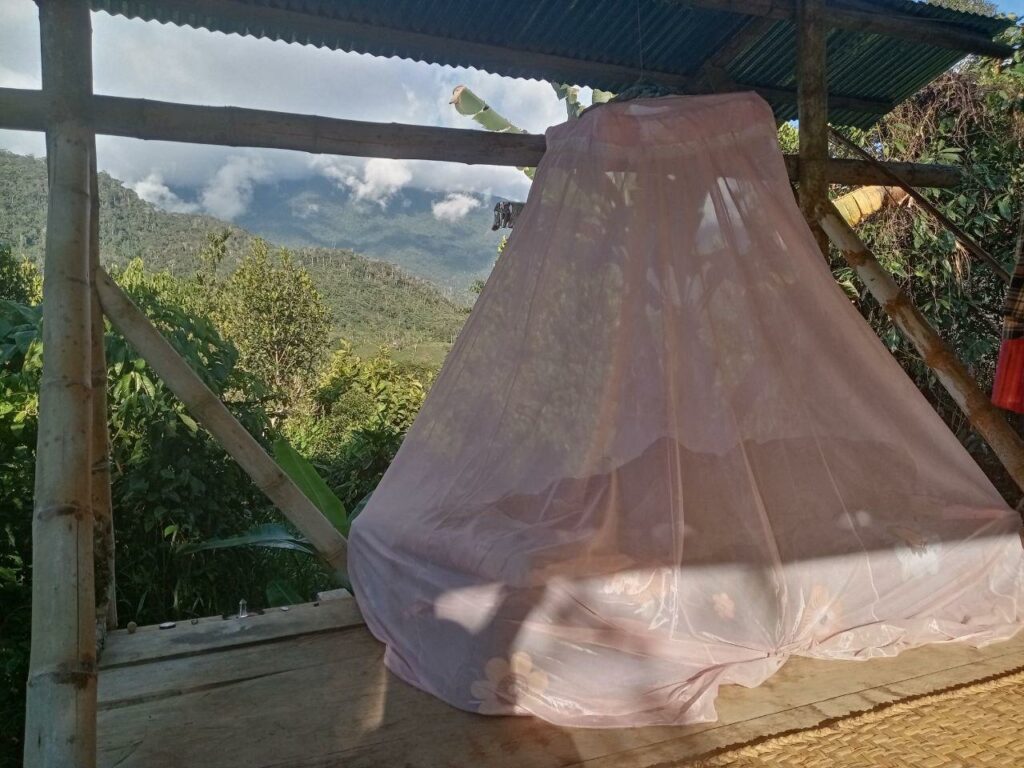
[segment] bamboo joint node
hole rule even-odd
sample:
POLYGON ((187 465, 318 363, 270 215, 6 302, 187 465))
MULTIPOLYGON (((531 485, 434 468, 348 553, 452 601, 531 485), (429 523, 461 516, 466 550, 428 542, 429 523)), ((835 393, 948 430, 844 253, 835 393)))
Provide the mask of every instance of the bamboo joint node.
POLYGON ((67 504, 53 505, 39 508, 36 512, 36 517, 40 520, 46 520, 64 517, 73 517, 80 521, 91 519, 92 515, 92 510, 91 505, 84 505, 77 503, 71 503, 67 504))
POLYGON ((97 672, 95 660, 88 660, 76 665, 63 665, 57 668, 35 672, 29 675, 27 685, 31 687, 38 682, 54 682, 58 684, 69 684, 79 689, 84 689, 94 683, 97 677, 97 672))

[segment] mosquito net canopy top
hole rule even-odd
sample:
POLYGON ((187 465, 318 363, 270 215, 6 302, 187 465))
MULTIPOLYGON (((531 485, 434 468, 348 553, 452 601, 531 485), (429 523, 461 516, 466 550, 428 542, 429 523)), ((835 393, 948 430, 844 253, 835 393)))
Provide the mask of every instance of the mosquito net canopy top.
POLYGON ((548 149, 513 234, 399 453, 351 533, 351 577, 369 628, 386 646, 386 664, 401 678, 459 707, 485 713, 529 713, 566 726, 619 726, 709 721, 720 684, 758 685, 794 654, 834 659, 882 657, 922 643, 961 640, 978 645, 1011 636, 1021 624, 1024 577, 1020 522, 836 285, 793 199, 769 106, 753 94, 648 99, 602 106, 548 132, 548 149))

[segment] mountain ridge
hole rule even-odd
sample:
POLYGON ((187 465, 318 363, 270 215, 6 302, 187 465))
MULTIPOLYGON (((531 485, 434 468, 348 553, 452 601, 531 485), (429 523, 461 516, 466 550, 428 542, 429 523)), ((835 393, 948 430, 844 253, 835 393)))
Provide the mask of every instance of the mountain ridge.
MULTIPOLYGON (((285 247, 306 267, 333 315, 335 337, 348 339, 366 352, 381 344, 395 349, 426 347, 426 353, 411 355, 435 361, 449 345, 465 321, 469 306, 429 282, 385 261, 368 258, 349 249, 314 246, 289 247, 269 237, 263 237, 276 246, 285 247)), ((100 219, 101 253, 104 263, 118 265, 140 257, 150 270, 186 275, 196 270, 198 254, 213 234, 230 232, 225 268, 229 268, 260 234, 205 214, 168 212, 144 200, 118 180, 103 172, 98 175, 101 203, 100 219)), ((45 245, 47 175, 45 159, 0 151, 0 241, 10 245, 16 253, 41 264, 45 245)))

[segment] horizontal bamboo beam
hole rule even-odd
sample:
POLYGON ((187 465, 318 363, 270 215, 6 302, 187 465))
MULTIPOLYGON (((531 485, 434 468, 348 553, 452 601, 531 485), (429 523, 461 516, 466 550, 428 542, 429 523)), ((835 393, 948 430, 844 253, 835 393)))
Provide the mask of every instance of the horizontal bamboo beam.
MULTIPOLYGON (((961 181, 961 172, 956 166, 900 162, 883 162, 883 168, 891 168, 899 172, 901 176, 915 187, 932 188, 955 188, 961 181)), ((827 162, 825 175, 829 183, 848 186, 879 185, 887 185, 891 180, 884 170, 862 160, 830 158, 827 162)), ((795 155, 788 155, 784 157, 790 179, 795 181, 799 175, 799 157, 795 155)))
POLYGON ((915 347, 923 360, 967 417, 971 424, 986 441, 1019 488, 1024 489, 1024 442, 976 383, 964 365, 917 308, 907 294, 899 288, 892 277, 881 265, 833 205, 828 203, 819 222, 834 244, 884 310, 915 347))
POLYGON ((305 495, 167 341, 149 320, 103 269, 95 271, 95 284, 102 309, 113 325, 129 342, 201 425, 205 427, 253 480, 260 489, 286 516, 339 575, 345 576, 347 557, 347 541, 305 495))
MULTIPOLYGON (((229 107, 209 107, 106 96, 93 96, 90 110, 95 131, 100 134, 189 143, 286 149, 320 154, 429 160, 522 167, 536 167, 545 152, 546 142, 544 135, 484 132, 478 130, 368 122, 229 107)), ((23 130, 45 130, 46 118, 41 91, 0 88, 0 128, 23 130)), ((825 173, 830 183, 847 185, 886 184, 888 178, 883 170, 860 160, 829 160, 825 173)), ((889 163, 905 180, 917 187, 954 187, 959 183, 960 171, 952 166, 903 163, 889 163)), ((785 158, 790 179, 795 181, 799 174, 799 159, 793 155, 785 158)))

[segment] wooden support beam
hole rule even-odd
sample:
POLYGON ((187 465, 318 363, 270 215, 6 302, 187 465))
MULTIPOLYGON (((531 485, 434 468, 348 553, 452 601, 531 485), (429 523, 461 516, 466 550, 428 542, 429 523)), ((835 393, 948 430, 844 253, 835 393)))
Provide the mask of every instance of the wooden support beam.
POLYGON ((117 629, 117 619, 115 575, 115 543, 111 489, 109 423, 106 392, 107 384, 107 366, 105 352, 105 323, 95 287, 95 273, 100 265, 100 203, 96 161, 95 138, 93 135, 90 150, 90 256, 89 260, 90 286, 90 320, 92 425, 91 448, 91 496, 94 531, 95 574, 98 630, 117 629))
POLYGON ((954 235, 958 242, 975 258, 987 264, 1004 283, 1009 285, 1011 277, 1008 271, 985 249, 959 226, 945 215, 929 200, 920 193, 894 169, 885 165, 835 129, 830 129, 830 135, 838 142, 881 171, 913 198, 917 204, 954 235))
MULTIPOLYGON (((996 43, 982 33, 951 22, 902 13, 885 6, 862 0, 833 0, 825 5, 823 19, 827 27, 881 35, 963 52, 1003 59, 1013 56, 1013 48, 1004 44, 996 43)), ((687 6, 779 20, 795 20, 798 14, 799 0, 673 0, 687 6)))
POLYGON ((824 23, 824 0, 797 0, 797 81, 798 85, 799 151, 800 164, 798 177, 800 206, 824 255, 828 257, 828 239, 816 223, 828 199, 828 181, 825 173, 828 160, 828 107, 826 41, 828 30, 824 23))
MULTIPOLYGON (((860 160, 830 158, 826 165, 826 178, 828 183, 849 186, 876 185, 886 185, 891 183, 891 178, 879 168, 860 160)), ((961 170, 954 166, 912 163, 889 162, 882 165, 898 172, 915 187, 952 188, 960 184, 961 170)), ((790 179, 795 182, 799 177, 800 160, 798 156, 787 154, 784 158, 790 179)))
POLYGON ((983 34, 949 22, 898 12, 889 7, 864 0, 839 0, 826 6, 826 22, 831 27, 897 38, 943 48, 1000 59, 1012 58, 1014 50, 1006 44, 994 42, 983 34))
POLYGON ((1024 442, 976 383, 966 368, 927 320, 914 305, 911 298, 899 287, 833 206, 829 203, 819 222, 834 244, 884 310, 915 347, 922 358, 967 417, 972 426, 984 438, 1017 485, 1024 491, 1024 442))
MULTIPOLYGON (((746 51, 772 27, 776 24, 777 20, 765 17, 751 17, 709 57, 702 64, 696 78, 699 88, 712 91, 736 90, 735 83, 728 74, 727 69, 730 64, 746 51)), ((762 93, 765 98, 770 97, 762 93)))
POLYGON ((95 273, 95 282, 102 309, 113 325, 146 361, 158 376, 188 409, 192 415, 240 465, 267 496, 299 530, 337 573, 345 576, 347 560, 347 541, 285 473, 153 325, 146 316, 100 266, 95 273))
POLYGON ((90 327, 89 260, 90 236, 90 161, 92 136, 83 113, 92 87, 90 12, 85 0, 40 0, 39 9, 43 90, 47 115, 47 159, 49 190, 44 271, 43 330, 43 367, 40 389, 32 543, 32 623, 30 662, 27 682, 24 763, 28 768, 90 767, 96 764, 96 643, 91 476, 90 327))
MULTIPOLYGON (((543 135, 484 132, 479 130, 366 122, 229 107, 208 107, 105 96, 93 96, 91 113, 96 133, 155 140, 234 146, 267 147, 314 153, 532 167, 539 163, 547 146, 543 135)), ((46 118, 41 91, 0 88, 0 127, 21 130, 45 130, 46 118)), ((886 165, 895 169, 915 187, 954 187, 959 183, 960 171, 954 166, 898 163, 886 165)), ((871 164, 856 160, 830 160, 825 168, 829 182, 843 185, 887 184, 887 175, 871 164)), ((797 180, 800 165, 798 157, 786 156, 786 164, 791 180, 797 180)))

